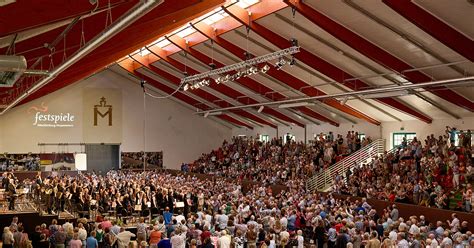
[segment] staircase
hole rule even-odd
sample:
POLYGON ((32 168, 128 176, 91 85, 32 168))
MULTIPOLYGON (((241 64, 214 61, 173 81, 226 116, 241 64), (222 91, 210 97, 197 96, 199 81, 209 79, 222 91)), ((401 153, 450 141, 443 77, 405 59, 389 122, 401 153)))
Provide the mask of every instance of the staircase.
POLYGON ((357 151, 353 153, 349 156, 332 165, 324 171, 316 174, 306 181, 306 188, 308 192, 317 191, 328 191, 333 185, 333 179, 336 174, 343 175, 345 174, 348 168, 352 168, 362 163, 366 163, 370 161, 374 156, 384 153, 385 147, 385 140, 381 139, 378 139, 357 151))

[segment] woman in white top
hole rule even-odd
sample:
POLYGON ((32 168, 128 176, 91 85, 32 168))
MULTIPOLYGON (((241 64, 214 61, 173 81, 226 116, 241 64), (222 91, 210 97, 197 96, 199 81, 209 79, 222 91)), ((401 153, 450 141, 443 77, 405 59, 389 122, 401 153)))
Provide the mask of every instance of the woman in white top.
POLYGON ((298 244, 297 248, 304 248, 304 241, 303 234, 302 230, 298 230, 297 233, 297 238, 298 244))
POLYGON ((5 227, 4 230, 2 237, 2 247, 6 248, 10 248, 13 247, 14 241, 13 233, 11 232, 9 227, 5 227))

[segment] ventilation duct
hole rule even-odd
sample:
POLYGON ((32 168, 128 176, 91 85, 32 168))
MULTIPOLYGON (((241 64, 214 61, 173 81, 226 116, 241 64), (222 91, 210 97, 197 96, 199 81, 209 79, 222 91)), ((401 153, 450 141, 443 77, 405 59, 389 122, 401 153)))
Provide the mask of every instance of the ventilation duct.
POLYGON ((36 84, 21 95, 12 102, 4 109, 0 113, 2 115, 11 108, 50 82, 58 75, 85 56, 104 43, 121 31, 156 7, 164 2, 164 0, 141 0, 139 4, 138 2, 133 8, 116 20, 102 32, 87 43, 79 50, 77 51, 61 64, 56 67, 51 71, 48 72, 48 76, 34 83, 36 84))
POLYGON ((27 64, 26 60, 24 56, 16 56, 0 55, 0 87, 12 87, 13 85, 27 69, 27 64))

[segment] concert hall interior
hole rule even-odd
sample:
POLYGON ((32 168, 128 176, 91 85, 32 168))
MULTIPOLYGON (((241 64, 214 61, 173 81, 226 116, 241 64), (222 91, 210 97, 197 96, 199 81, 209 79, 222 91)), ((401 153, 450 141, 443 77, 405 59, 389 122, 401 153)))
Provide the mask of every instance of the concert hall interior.
POLYGON ((474 247, 474 148, 474 0, 76 0, 72 1, 0 0, 0 227, 3 232, 0 247, 169 248, 231 248, 438 247, 474 247))

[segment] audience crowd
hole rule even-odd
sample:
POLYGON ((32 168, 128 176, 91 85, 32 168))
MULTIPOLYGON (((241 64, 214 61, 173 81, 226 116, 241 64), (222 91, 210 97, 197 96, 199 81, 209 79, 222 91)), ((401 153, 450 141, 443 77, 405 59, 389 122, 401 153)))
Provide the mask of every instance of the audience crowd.
POLYGON ((0 155, 0 171, 32 171, 39 170, 40 166, 40 159, 38 154, 3 154, 5 155, 0 155))
POLYGON ((67 205, 84 216, 76 222, 59 225, 55 219, 49 224, 36 225, 34 232, 26 233, 23 224, 15 217, 9 226, 5 226, 2 238, 3 247, 84 247, 88 248, 103 247, 156 247, 160 248, 177 247, 235 247, 240 248, 273 247, 328 247, 444 247, 474 247, 474 237, 467 221, 460 219, 456 213, 451 214, 451 220, 431 219, 400 211, 397 206, 398 202, 445 208, 448 204, 443 196, 459 193, 462 197, 460 208, 471 211, 472 190, 468 181, 472 175, 470 132, 466 132, 464 137, 460 137, 459 146, 454 146, 452 136, 442 136, 437 139, 432 135, 423 143, 416 139, 410 141, 404 140, 397 151, 375 158, 372 162, 341 173, 334 178, 333 192, 363 197, 356 200, 335 195, 306 191, 305 180, 309 175, 323 170, 342 157, 370 142, 358 139, 358 135, 349 132, 345 143, 342 136, 320 136, 310 145, 276 139, 266 142, 238 137, 209 154, 204 154, 192 165, 182 170, 218 175, 200 179, 188 174, 174 175, 156 171, 137 172, 123 171, 111 171, 104 175, 83 173, 75 176, 52 176, 42 179, 40 175, 31 183, 37 199, 47 206, 60 211, 67 205), (387 200, 392 202, 388 208, 378 211, 367 202, 369 198, 387 200), (257 181, 244 191, 239 181, 234 178, 257 181), (285 184, 287 188, 280 192, 274 192, 273 184, 285 184))
MULTIPOLYGON (((108 205, 111 209, 121 207, 127 211, 137 211, 136 205, 140 205, 142 210, 160 209, 156 215, 147 215, 132 223, 130 219, 116 219, 98 214, 94 222, 80 219, 75 224, 67 222, 60 226, 55 219, 49 225, 43 224, 35 227, 35 231, 28 234, 24 232, 25 227, 15 217, 9 226, 4 227, 4 232, 2 237, 3 247, 121 247, 130 247, 131 242, 136 247, 273 247, 461 247, 474 247, 474 236, 468 229, 468 222, 459 219, 454 212, 450 221, 429 220, 422 216, 409 216, 409 213, 400 213, 395 203, 381 212, 376 211, 363 197, 360 201, 333 197, 331 194, 323 194, 306 192, 303 184, 291 183, 287 190, 277 193, 272 192, 271 188, 256 184, 244 193, 238 183, 216 178, 202 180, 186 175, 174 176, 157 172, 130 172, 126 173, 113 171, 104 176, 89 174, 73 177, 49 178, 44 180, 58 181, 71 185, 80 185, 83 190, 78 195, 86 195, 90 192, 99 192, 98 202, 89 204, 99 204, 101 213, 106 214, 108 205), (184 202, 181 206, 176 202, 184 202)), ((74 188, 69 193, 74 194, 74 188)))
POLYGON ((396 202, 411 203, 419 205, 446 209, 451 208, 471 212, 474 199, 471 182, 474 176, 472 151, 471 146, 471 131, 460 132, 458 146, 454 145, 455 139, 449 128, 447 128, 447 135, 436 137, 432 135, 428 136, 423 142, 415 138, 410 141, 404 140, 395 152, 376 157, 369 163, 358 166, 352 170, 337 173, 341 175, 345 173, 345 179, 338 175, 334 179, 333 191, 339 193, 391 201, 396 202), (455 201, 456 206, 452 206, 451 201, 455 201))
POLYGON ((371 138, 361 138, 357 132, 349 131, 344 139, 343 135, 334 136, 332 132, 326 135, 321 133, 308 146, 301 142, 290 141, 284 142, 282 138, 272 140, 268 142, 262 142, 257 139, 242 137, 233 137, 231 142, 224 141, 221 147, 207 154, 202 154, 202 156, 191 165, 183 164, 181 170, 199 173, 209 174, 233 178, 252 180, 270 184, 284 183, 290 180, 298 179, 302 180, 316 172, 323 170, 332 164, 371 142, 371 138))
MULTIPOLYGON (((121 168, 124 169, 139 169, 143 168, 143 161, 145 154, 142 152, 122 152, 121 155, 121 168), (132 159, 128 161, 124 158, 127 158, 132 159)), ((161 152, 147 152, 146 155, 146 159, 147 167, 151 168, 149 167, 159 168, 163 167, 163 153, 161 152)))

